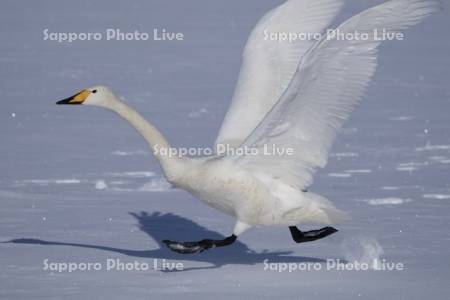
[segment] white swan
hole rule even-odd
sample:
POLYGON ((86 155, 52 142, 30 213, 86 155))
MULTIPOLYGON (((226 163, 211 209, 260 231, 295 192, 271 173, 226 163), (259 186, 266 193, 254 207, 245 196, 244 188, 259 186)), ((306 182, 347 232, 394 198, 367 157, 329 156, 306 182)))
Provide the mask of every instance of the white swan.
MULTIPOLYGON (((211 206, 236 218, 233 234, 224 240, 204 240, 196 242, 182 242, 164 241, 172 250, 182 253, 200 252, 213 247, 229 245, 245 230, 256 225, 288 225, 295 242, 313 241, 337 231, 331 227, 305 232, 298 230, 296 225, 304 223, 335 224, 344 218, 345 214, 323 197, 305 190, 312 182, 313 175, 316 169, 325 166, 330 148, 338 130, 362 97, 375 71, 377 63, 377 49, 381 42, 371 34, 369 39, 351 39, 343 40, 325 35, 319 40, 298 40, 294 42, 282 42, 264 38, 271 33, 323 32, 342 7, 343 0, 290 0, 266 14, 252 32, 244 52, 243 62, 235 94, 217 139, 216 143, 261 150, 266 145, 275 145, 279 148, 293 148, 294 154, 281 156, 267 155, 261 151, 236 155, 227 155, 199 158, 183 158, 161 154, 171 146, 159 131, 134 110, 117 98, 108 87, 98 86, 86 89, 71 97, 56 103, 61 104, 82 104, 98 106, 112 110, 128 121, 148 142, 156 157, 168 181, 192 194, 211 206)), ((338 27, 334 32, 349 33, 382 31, 399 32, 419 22, 440 8, 438 0, 393 0, 367 10, 351 18, 338 27)))

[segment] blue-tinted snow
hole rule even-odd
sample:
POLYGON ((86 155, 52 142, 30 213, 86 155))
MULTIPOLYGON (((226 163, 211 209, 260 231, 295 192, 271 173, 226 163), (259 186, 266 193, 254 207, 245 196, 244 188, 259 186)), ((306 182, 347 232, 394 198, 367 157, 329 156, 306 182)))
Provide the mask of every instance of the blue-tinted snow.
MULTIPOLYGON (((447 299, 450 291, 450 237, 448 232, 450 217, 450 71, 449 0, 444 1, 444 11, 407 32, 405 41, 387 43, 380 52, 380 66, 366 98, 342 131, 326 169, 320 171, 311 189, 326 196, 351 215, 352 219, 339 227, 340 233, 323 241, 299 245, 292 242, 287 228, 252 229, 244 234, 236 245, 193 256, 176 255, 165 249, 160 241, 167 238, 189 240, 229 235, 234 221, 208 208, 186 193, 174 189, 167 184, 141 138, 124 122, 105 110, 88 107, 57 107, 54 102, 82 88, 97 84, 106 84, 158 126, 176 147, 210 146, 225 114, 238 73, 242 48, 251 29, 261 15, 281 2, 273 0, 219 1, 180 0, 150 1, 23 1, 3 0, 0 11, 0 154, 0 241, 25 238, 0 245, 0 298, 7 299, 148 299, 181 297, 242 299, 279 298, 293 299, 447 299), (102 32, 108 28, 118 28, 124 31, 151 31, 155 28, 184 33, 186 40, 179 42, 113 42, 99 41, 62 44, 42 40, 45 28, 55 32, 102 32), (281 273, 265 271, 263 261, 325 264, 325 259, 375 259, 403 263, 407 270, 390 272, 370 271, 302 271, 281 273), (108 259, 153 263, 153 259, 184 263, 184 272, 139 271, 108 271, 57 273, 43 270, 44 259, 56 262, 104 262, 108 259)), ((361 10, 381 2, 373 0, 351 0, 339 17, 340 21, 361 10)))

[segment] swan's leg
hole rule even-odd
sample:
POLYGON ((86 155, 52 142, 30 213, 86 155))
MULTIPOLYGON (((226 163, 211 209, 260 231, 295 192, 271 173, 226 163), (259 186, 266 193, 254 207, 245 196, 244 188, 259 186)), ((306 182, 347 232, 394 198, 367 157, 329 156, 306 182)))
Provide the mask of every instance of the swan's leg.
POLYGON ((293 240, 297 243, 309 242, 324 238, 338 231, 338 230, 332 227, 325 227, 317 230, 313 230, 304 232, 300 231, 296 226, 292 226, 290 227, 289 227, 293 240))
POLYGON ((163 241, 172 251, 183 254, 187 254, 200 253, 206 250, 217 247, 222 247, 227 246, 233 244, 237 240, 237 236, 250 227, 250 226, 244 223, 238 221, 235 226, 234 231, 232 235, 222 240, 203 239, 203 240, 195 242, 181 242, 166 240, 163 241))

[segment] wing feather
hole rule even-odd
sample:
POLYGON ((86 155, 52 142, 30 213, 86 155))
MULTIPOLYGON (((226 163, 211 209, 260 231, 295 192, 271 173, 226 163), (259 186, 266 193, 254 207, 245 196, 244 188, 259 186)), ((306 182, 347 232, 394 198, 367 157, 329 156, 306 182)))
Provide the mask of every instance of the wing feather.
POLYGON ((344 40, 326 36, 304 55, 289 86, 280 99, 246 140, 242 146, 261 149, 257 156, 239 156, 236 163, 255 172, 263 172, 292 186, 299 188, 305 188, 310 185, 316 169, 326 165, 328 154, 338 130, 351 113, 364 94, 377 66, 377 50, 381 41, 374 38, 373 33, 375 29, 380 31, 384 29, 390 32, 399 32, 419 22, 440 8, 440 2, 433 0, 392 0, 367 10, 353 17, 334 30, 343 33, 366 32, 371 37, 367 40, 362 39, 344 40), (291 147, 295 153, 291 156, 276 156, 264 155, 263 149, 264 145, 274 146, 286 149, 291 147))
POLYGON ((343 0, 290 0, 269 12, 260 20, 251 34, 245 48, 239 78, 231 104, 217 138, 216 144, 228 144, 236 147, 240 145, 269 111, 280 97, 290 82, 296 70, 301 57, 317 41, 311 40, 281 41, 268 38, 268 34, 295 33, 320 33, 326 28, 342 6, 343 0))

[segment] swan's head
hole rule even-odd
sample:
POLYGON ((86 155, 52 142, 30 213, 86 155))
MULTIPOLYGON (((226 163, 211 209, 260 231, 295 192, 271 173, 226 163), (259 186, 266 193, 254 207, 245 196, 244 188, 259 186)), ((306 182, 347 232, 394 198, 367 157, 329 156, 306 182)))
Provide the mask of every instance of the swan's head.
POLYGON ((112 103, 116 98, 112 92, 108 87, 104 86, 96 86, 89 88, 85 89, 72 96, 55 103, 60 105, 64 104, 69 105, 80 105, 82 104, 87 105, 91 105, 105 107, 110 107, 112 103))

